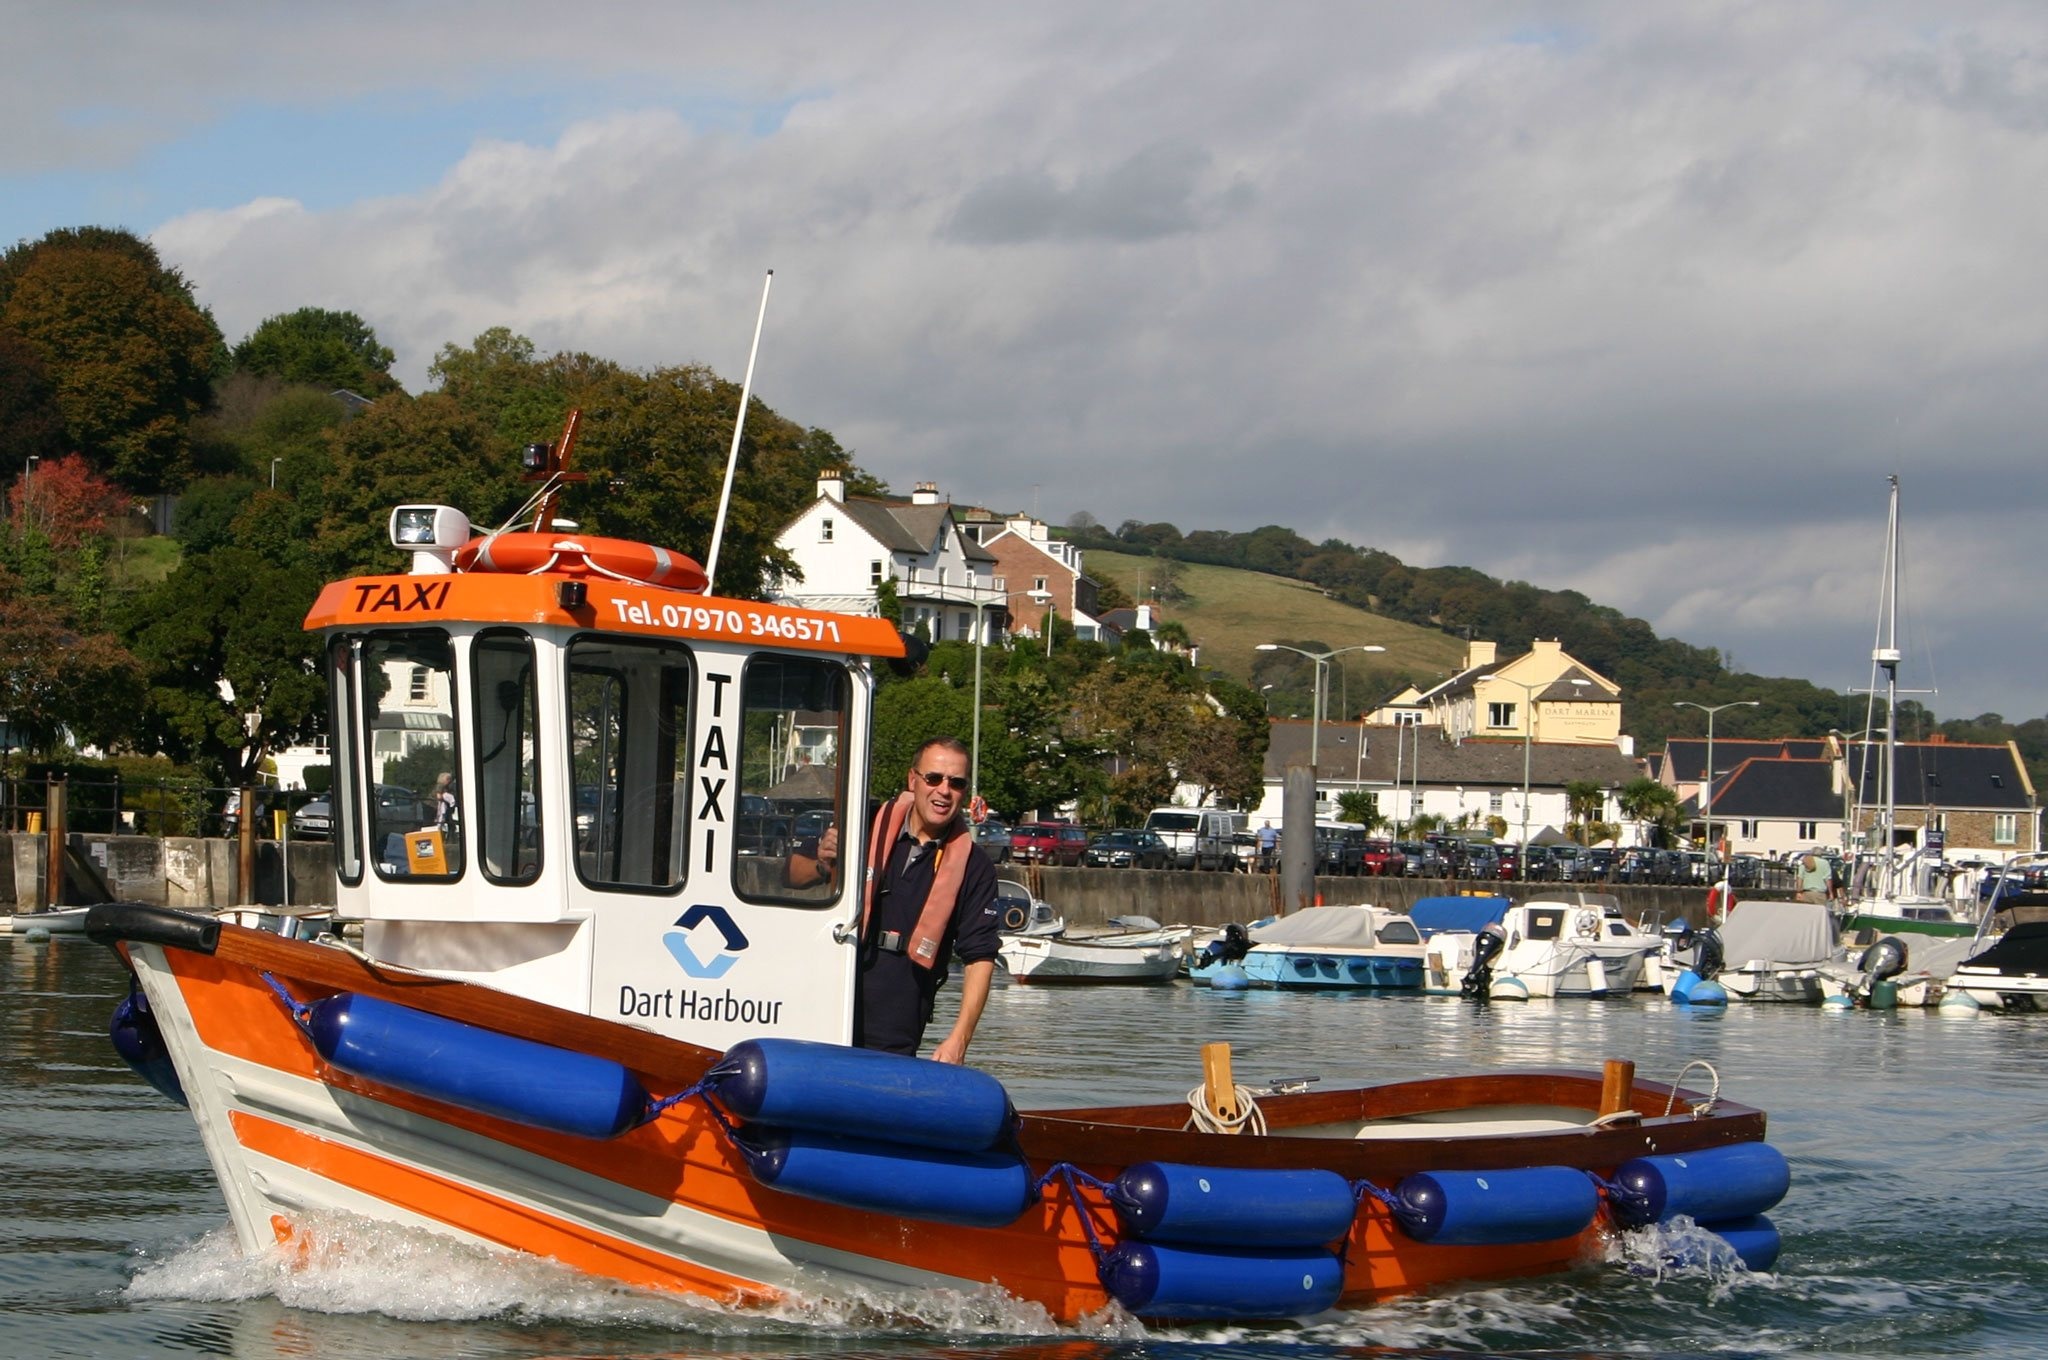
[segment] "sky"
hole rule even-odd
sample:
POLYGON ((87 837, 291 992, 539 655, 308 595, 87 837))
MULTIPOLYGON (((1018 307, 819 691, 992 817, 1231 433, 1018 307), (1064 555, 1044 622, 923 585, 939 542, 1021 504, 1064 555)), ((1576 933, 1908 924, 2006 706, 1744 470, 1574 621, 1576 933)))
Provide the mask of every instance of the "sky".
POLYGON ((767 270, 775 271, 753 390, 786 418, 826 429, 899 493, 928 480, 955 500, 1040 515, 1244 531, 1264 525, 1586 594, 1759 675, 1796 675, 1842 691, 1871 683, 1889 474, 1902 479, 1901 679, 1944 717, 2048 715, 2048 634, 2036 545, 2048 506, 2048 8, 2029 3, 1368 4, 1040 3, 421 3, 161 5, 0 0, 13 61, 0 95, 0 241, 88 223, 134 229, 185 274, 232 344, 267 317, 308 306, 355 311, 397 355, 394 373, 417 393, 438 350, 504 325, 547 352, 585 351, 642 369, 697 362, 742 377, 767 270))

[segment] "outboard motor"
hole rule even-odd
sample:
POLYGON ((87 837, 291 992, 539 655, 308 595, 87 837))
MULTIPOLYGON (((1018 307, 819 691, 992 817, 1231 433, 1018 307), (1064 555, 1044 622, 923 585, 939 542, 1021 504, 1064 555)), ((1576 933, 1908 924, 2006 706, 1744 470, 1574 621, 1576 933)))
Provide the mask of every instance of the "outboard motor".
POLYGON ((1203 951, 1204 963, 1228 964, 1237 962, 1247 955, 1251 947, 1251 942, 1248 929, 1240 923, 1232 922, 1225 926, 1221 935, 1207 944, 1203 951))
POLYGON ((1724 946, 1717 930, 1712 927, 1707 927, 1694 933, 1693 942, 1695 957, 1694 971, 1704 980, 1712 980, 1722 971, 1725 964, 1724 946))
POLYGON ((1856 997, 1861 1000, 1869 998, 1878 985, 1904 971, 1908 961, 1907 950, 1903 942, 1892 936, 1884 936, 1867 948, 1860 957, 1857 967, 1862 975, 1856 987, 1856 997))
POLYGON ((1479 931, 1474 940, 1472 966, 1461 981, 1461 995, 1484 1002, 1489 998, 1492 979, 1492 964, 1507 945, 1507 933, 1498 922, 1490 922, 1479 931))

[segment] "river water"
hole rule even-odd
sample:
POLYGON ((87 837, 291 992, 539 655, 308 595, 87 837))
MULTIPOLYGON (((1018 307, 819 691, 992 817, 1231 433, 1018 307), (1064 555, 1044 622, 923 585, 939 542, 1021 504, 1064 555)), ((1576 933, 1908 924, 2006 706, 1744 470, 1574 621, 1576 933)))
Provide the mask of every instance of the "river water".
POLYGON ((741 1314, 604 1284, 544 1263, 474 1252, 426 1236, 354 1224, 339 1250, 294 1267, 239 1256, 191 1118, 131 1077, 105 1041, 105 1022, 125 983, 115 956, 74 936, 41 943, 0 936, 0 1358, 206 1356, 383 1360, 393 1357, 962 1357, 999 1351, 1018 1360, 1317 1360, 1325 1356, 1427 1355, 2020 1357, 2048 1352, 2048 1263, 2038 1249, 2048 1192, 2048 1017, 1846 1014, 1765 1006, 1692 1013, 1652 999, 1469 1005, 1452 998, 1213 992, 1191 987, 1054 991, 997 987, 973 1053, 1025 1106, 1182 1097, 1199 1080, 1201 1043, 1230 1041, 1240 1081, 1314 1075, 1332 1083, 1631 1058, 1643 1077, 1668 1081, 1694 1060, 1710 1063, 1730 1098, 1762 1107, 1794 1171, 1791 1195, 1772 1213, 1785 1238, 1777 1271, 1760 1276, 1717 1265, 1663 1268, 1657 1254, 1589 1263, 1568 1276, 1443 1292, 1290 1326, 1150 1328, 1114 1317, 1064 1331, 998 1297, 936 1297, 905 1307, 845 1299, 795 1300, 773 1315, 741 1314))

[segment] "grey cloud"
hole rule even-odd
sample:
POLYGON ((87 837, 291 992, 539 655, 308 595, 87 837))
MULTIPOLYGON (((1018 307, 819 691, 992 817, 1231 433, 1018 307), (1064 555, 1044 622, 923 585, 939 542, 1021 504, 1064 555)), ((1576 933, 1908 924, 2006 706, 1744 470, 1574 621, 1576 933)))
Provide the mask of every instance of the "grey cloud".
POLYGON ((942 238, 966 245, 1013 245, 1039 241, 1098 239, 1126 243, 1142 242, 1196 230, 1202 220, 1226 208, 1245 208, 1251 196, 1247 186, 1237 184, 1220 193, 1205 192, 1201 182, 1212 158, 1197 148, 1166 143, 1145 148, 1120 163, 1061 182, 1045 171, 1018 171, 1000 175, 966 191, 942 238))

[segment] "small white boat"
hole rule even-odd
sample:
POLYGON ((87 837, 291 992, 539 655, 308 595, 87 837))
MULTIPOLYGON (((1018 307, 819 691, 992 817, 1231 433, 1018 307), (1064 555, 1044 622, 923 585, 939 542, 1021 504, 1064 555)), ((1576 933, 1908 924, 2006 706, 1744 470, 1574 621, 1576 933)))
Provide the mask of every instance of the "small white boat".
POLYGON ((1410 913, 1426 940, 1425 991, 1440 994, 1468 994, 1481 985, 1481 935, 1496 931, 1502 943, 1498 953, 1485 960, 1487 995, 1499 999, 1626 995, 1635 989, 1657 941, 1636 931, 1611 894, 1566 891, 1516 905, 1503 898, 1430 898, 1419 900, 1410 913))
POLYGON ((1280 988, 1322 988, 1412 990, 1422 985, 1423 943, 1413 921, 1401 913, 1366 904, 1311 907, 1253 924, 1236 948, 1210 948, 1198 959, 1191 959, 1190 976, 1203 982, 1234 962, 1253 986, 1280 988))
POLYGON ((1050 904, 1034 895, 1025 884, 1012 879, 998 879, 996 892, 1000 929, 1005 936, 1051 936, 1060 934, 1065 928, 1064 919, 1050 904))
POLYGON ((0 933, 26 934, 32 930, 41 929, 53 934, 75 934, 82 933, 88 907, 80 906, 17 914, 12 916, 0 916, 0 933))
POLYGON ((1146 983, 1170 981, 1179 973, 1187 953, 1190 930, 1185 927, 1164 927, 1146 917, 1113 918, 1110 929, 1098 932, 1005 936, 999 958, 1015 983, 1146 983))
MULTIPOLYGON (((1712 936, 1722 961, 1717 971, 1698 970, 1720 984, 1730 1000, 1820 1005, 1824 997, 1824 981, 1841 963, 1837 921, 1826 903, 1753 900, 1736 903, 1719 926, 1699 935, 1712 936)), ((1667 990, 1684 976, 1683 964, 1666 959, 1667 990)))
POLYGON ((2005 865, 1991 893, 1974 939, 1969 942, 1965 958, 1952 969, 1946 981, 1947 991, 1963 993, 1985 1008, 2032 1011, 2048 1009, 2048 853, 2017 854, 2005 865))

